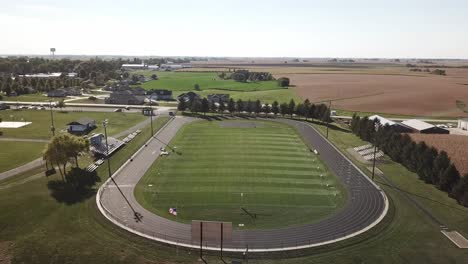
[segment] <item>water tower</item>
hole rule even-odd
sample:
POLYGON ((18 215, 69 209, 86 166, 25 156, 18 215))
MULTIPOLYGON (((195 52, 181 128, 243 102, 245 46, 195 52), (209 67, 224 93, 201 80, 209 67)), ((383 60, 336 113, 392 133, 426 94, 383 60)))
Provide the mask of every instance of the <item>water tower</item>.
POLYGON ((50 48, 50 52, 53 58, 54 58, 55 53, 56 49, 54 48, 50 48))

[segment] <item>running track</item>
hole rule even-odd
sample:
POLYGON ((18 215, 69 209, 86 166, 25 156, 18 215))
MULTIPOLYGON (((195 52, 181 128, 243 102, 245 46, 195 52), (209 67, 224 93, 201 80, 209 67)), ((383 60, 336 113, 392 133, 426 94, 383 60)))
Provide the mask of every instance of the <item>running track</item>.
MULTIPOLYGON (((306 123, 284 119, 279 119, 275 121, 286 123, 296 128, 310 147, 318 150, 321 158, 335 174, 347 190, 348 198, 343 208, 333 215, 316 223, 287 228, 268 230, 233 230, 232 241, 224 242, 223 249, 227 251, 241 251, 259 252, 293 250, 329 244, 355 236, 368 230, 380 222, 386 214, 388 207, 388 202, 385 194, 348 159, 317 131, 306 123)), ((191 225, 179 223, 156 215, 143 208, 136 200, 134 196, 134 187, 158 157, 159 149, 164 145, 156 140, 150 140, 147 145, 134 155, 133 161, 129 161, 120 168, 113 176, 118 185, 127 198, 128 202, 123 198, 114 184, 108 180, 101 187, 96 198, 99 209, 107 219, 130 232, 157 241, 186 247, 199 248, 199 241, 191 241, 191 225), (144 217, 137 223, 134 218, 133 209, 144 217)), ((175 117, 154 136, 164 142, 169 142, 181 127, 195 119, 185 117, 175 117)), ((212 242, 213 244, 202 244, 206 249, 217 250, 220 244, 212 242)))

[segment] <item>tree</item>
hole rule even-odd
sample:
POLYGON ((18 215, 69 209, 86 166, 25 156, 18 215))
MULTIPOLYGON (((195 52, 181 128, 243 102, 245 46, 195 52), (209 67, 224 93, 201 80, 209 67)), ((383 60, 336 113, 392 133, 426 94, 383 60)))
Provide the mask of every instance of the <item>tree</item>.
POLYGON ((461 205, 468 207, 468 174, 465 174, 460 180, 457 185, 453 188, 451 195, 451 197, 452 197, 458 201, 461 205))
POLYGON ((183 99, 179 101, 178 106, 179 107, 177 107, 179 111, 185 111, 187 109, 187 105, 185 101, 185 99, 184 101, 183 99))
POLYGON ((272 111, 275 115, 276 116, 279 112, 279 103, 276 101, 274 101, 272 105, 272 111))
POLYGON ((282 87, 288 87, 290 84, 290 79, 285 77, 282 77, 277 80, 279 86, 282 87))
POLYGON ((209 102, 207 99, 208 98, 203 98, 201 104, 201 110, 204 114, 204 116, 206 116, 206 112, 208 112, 210 107, 209 102))
POLYGON ((195 100, 191 102, 190 107, 190 111, 196 113, 200 112, 201 110, 202 105, 200 100, 195 100))
POLYGON ((87 151, 89 148, 89 141, 85 140, 85 139, 68 134, 62 134, 52 138, 51 142, 47 146, 44 152, 44 159, 51 164, 56 164, 58 167, 63 181, 67 181, 66 178, 66 166, 69 160, 73 158, 77 167, 78 167, 78 155, 83 152, 87 151))
POLYGON ((231 114, 231 116, 232 116, 235 110, 235 103, 233 99, 234 98, 230 98, 229 102, 228 103, 228 110, 231 114))
POLYGON ((222 114, 224 114, 225 109, 225 105, 224 102, 221 101, 219 104, 218 111, 222 114))
POLYGON ((295 105, 296 105, 293 99, 291 99, 288 106, 288 111, 291 116, 291 119, 295 110, 295 105))
POLYGON ((62 110, 62 108, 65 108, 66 106, 66 102, 65 104, 64 99, 62 99, 58 101, 57 106, 59 108, 62 110))
POLYGON ((215 111, 216 113, 217 108, 216 103, 212 100, 210 103, 210 111, 214 113, 215 111))
POLYGON ((256 100, 254 108, 254 112, 256 113, 257 116, 262 110, 262 105, 260 100, 256 100))
POLYGON ((240 112, 244 111, 244 104, 242 100, 240 99, 238 99, 236 103, 236 108, 239 113, 242 113, 240 112))
POLYGON ((317 116, 315 116, 316 110, 316 106, 315 104, 311 104, 308 109, 308 116, 313 119, 317 116))
POLYGON ((267 114, 271 112, 271 107, 267 102, 263 107, 263 112, 267 114))
POLYGON ((280 112, 283 117, 287 114, 289 113, 288 110, 288 104, 286 103, 282 103, 280 106, 280 112))
POLYGON ((459 172, 458 171, 453 163, 451 163, 441 176, 439 182, 438 188, 449 193, 451 193, 454 186, 458 183, 460 176, 459 172))
POLYGON ((157 80, 158 78, 156 74, 152 74, 151 77, 152 80, 157 80))
POLYGON ((198 91, 202 90, 201 89, 199 84, 194 84, 194 90, 198 91))
POLYGON ((445 171, 450 165, 450 159, 445 151, 441 151, 437 156, 434 161, 432 169, 432 183, 437 186, 439 183, 440 179, 445 171))

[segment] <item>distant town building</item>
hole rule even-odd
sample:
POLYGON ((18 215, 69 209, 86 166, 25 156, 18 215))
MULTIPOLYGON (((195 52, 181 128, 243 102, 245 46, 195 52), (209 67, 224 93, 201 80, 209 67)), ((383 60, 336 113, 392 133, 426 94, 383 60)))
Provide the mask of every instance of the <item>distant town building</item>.
POLYGON ((33 74, 19 75, 19 77, 32 78, 58 78, 62 76, 62 74, 69 78, 73 78, 77 77, 77 73, 71 72, 73 73, 68 73, 57 72, 53 73, 41 73, 33 74))
POLYGON ((463 118, 458 120, 458 125, 457 127, 463 130, 468 130, 468 118, 463 118))
POLYGON ((449 130, 435 126, 426 122, 416 119, 411 119, 409 120, 403 121, 402 124, 410 128, 414 133, 429 134, 449 134, 449 130))
POLYGON ((82 95, 82 93, 81 88, 75 87, 71 87, 67 88, 61 88, 49 91, 47 95, 49 97, 60 97, 73 96, 77 96, 82 95))
POLYGON ((87 133, 95 128, 96 128, 96 124, 95 120, 88 118, 84 117, 86 118, 82 118, 76 121, 71 122, 67 124, 68 126, 68 132, 74 134, 83 134, 87 133))
POLYGON ((159 66, 155 65, 148 65, 144 63, 140 63, 142 64, 122 64, 121 69, 124 70, 142 70, 146 69, 153 70, 158 70, 159 68, 159 66))

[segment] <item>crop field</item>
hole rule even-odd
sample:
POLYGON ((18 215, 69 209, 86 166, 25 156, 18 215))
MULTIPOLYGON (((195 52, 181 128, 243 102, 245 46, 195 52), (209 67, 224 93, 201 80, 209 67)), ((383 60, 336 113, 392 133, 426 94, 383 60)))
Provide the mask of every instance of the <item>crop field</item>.
POLYGON ((468 173, 468 137, 463 135, 431 134, 409 134, 413 140, 418 141, 416 142, 424 141, 426 144, 434 147, 440 151, 444 150, 448 155, 459 171, 462 175, 468 173))
POLYGON ((217 72, 169 72, 135 71, 135 74, 142 74, 149 77, 153 74, 157 74, 159 79, 147 82, 141 86, 146 89, 165 89, 172 90, 174 97, 189 91, 194 91, 202 96, 206 96, 210 94, 223 93, 229 94, 231 98, 235 99, 250 100, 254 101, 258 99, 264 102, 271 103, 276 100, 280 102, 286 102, 291 99, 300 100, 294 91, 295 90, 279 87, 276 81, 252 82, 243 83, 230 80, 224 80, 218 77, 217 72), (195 91, 193 85, 199 84, 201 91, 195 91))
MULTIPOLYGON (((57 134, 61 131, 66 131, 66 124, 84 117, 92 118, 96 121, 97 128, 91 131, 91 133, 103 133, 104 131, 101 124, 103 120, 108 119, 109 124, 107 131, 109 136, 129 128, 145 120, 143 115, 136 113, 120 113, 84 112, 64 112, 54 111, 54 123, 57 134)), ((19 121, 32 122, 31 124, 20 128, 3 128, 3 137, 41 139, 48 139, 51 135, 50 128, 51 120, 49 111, 39 110, 23 110, 19 111, 15 110, 6 110, 0 112, 0 117, 5 121, 19 121)))
POLYGON ((292 127, 274 122, 254 121, 200 121, 184 126, 169 145, 176 146, 178 154, 174 153, 167 157, 162 157, 156 161, 137 186, 135 193, 138 200, 146 208, 162 216, 178 221, 187 223, 194 219, 231 221, 236 228, 241 224, 246 228, 269 228, 287 226, 318 221, 332 214, 343 205, 346 196, 337 181, 315 154, 312 153, 292 127), (176 207, 179 215, 175 217, 167 212, 170 207, 176 207))
POLYGON ((332 108, 366 112, 375 112, 393 114, 425 116, 468 116, 468 113, 457 107, 457 100, 468 103, 468 80, 468 71, 459 70, 456 75, 440 76, 431 75, 417 76, 393 75, 349 74, 293 74, 287 75, 296 87, 292 88, 303 98, 308 98, 312 101, 332 100, 332 108))

